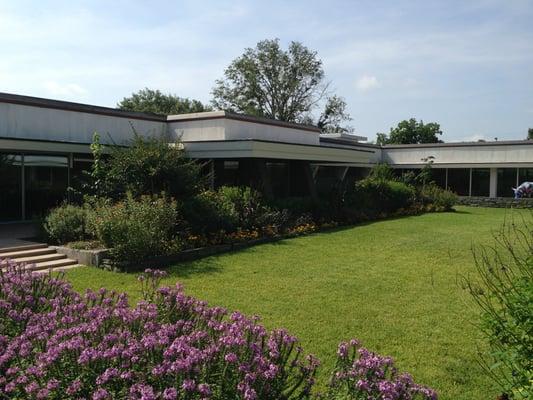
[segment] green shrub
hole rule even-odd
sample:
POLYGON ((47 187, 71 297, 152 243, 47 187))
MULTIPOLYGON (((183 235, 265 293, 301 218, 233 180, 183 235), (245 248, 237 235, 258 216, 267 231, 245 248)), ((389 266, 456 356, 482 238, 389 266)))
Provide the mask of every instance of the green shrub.
POLYGON ((268 207, 264 203, 261 193, 249 187, 223 186, 217 190, 220 201, 220 206, 229 211, 236 222, 237 227, 244 229, 253 229, 259 227, 259 221, 263 221, 262 217, 270 211, 268 207))
POLYGON ((496 236, 497 245, 481 248, 474 251, 478 273, 477 278, 467 280, 467 287, 481 310, 482 318, 482 330, 490 345, 491 350, 484 359, 487 372, 506 392, 501 398, 516 399, 529 399, 533 397, 533 232, 531 228, 533 218, 529 218, 525 223, 507 223, 496 236))
POLYGON ((430 184, 421 188, 420 193, 420 199, 424 205, 429 205, 436 211, 449 211, 453 210, 453 206, 457 204, 457 195, 450 191, 441 188, 434 184, 430 184))
POLYGON ((89 215, 89 227, 93 229, 98 240, 110 249, 111 255, 115 261, 127 264, 131 264, 143 261, 151 257, 166 254, 173 243, 173 235, 178 215, 176 201, 168 198, 164 195, 144 196, 136 199, 129 192, 124 200, 114 204, 107 201, 100 201, 89 215))
POLYGON ((135 133, 134 139, 126 146, 108 146, 111 154, 107 157, 102 154, 102 147, 99 143, 99 137, 96 133, 92 146, 94 161, 89 188, 91 192, 99 197, 122 199, 129 191, 136 197, 146 194, 156 194, 165 192, 172 197, 177 198, 187 197, 198 193, 205 185, 200 172, 202 166, 187 157, 179 143, 169 144, 167 138, 145 138, 135 133))
POLYGON ((87 212, 84 207, 67 204, 64 204, 52 210, 45 219, 43 227, 48 240, 52 243, 57 244, 63 244, 75 241, 81 241, 89 237, 87 233, 86 226, 87 212))
POLYGON ((181 213, 185 220, 186 225, 184 228, 195 234, 200 234, 204 235, 221 231, 231 232, 235 230, 237 226, 237 221, 231 209, 228 208, 226 204, 222 202, 218 193, 214 191, 205 191, 185 200, 181 207, 181 213))
POLYGON ((369 178, 360 181, 356 183, 354 188, 346 194, 345 202, 345 206, 358 212, 362 212, 370 216, 389 213, 411 206, 415 198, 415 190, 404 183, 392 180, 373 179, 369 178))

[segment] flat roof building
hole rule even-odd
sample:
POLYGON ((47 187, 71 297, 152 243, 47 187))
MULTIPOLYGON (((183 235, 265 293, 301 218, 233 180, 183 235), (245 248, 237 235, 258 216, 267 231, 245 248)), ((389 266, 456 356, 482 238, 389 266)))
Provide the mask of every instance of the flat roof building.
POLYGON ((101 134, 101 143, 125 145, 134 137, 134 132, 147 136, 163 136, 170 142, 181 141, 189 157, 207 161, 212 173, 214 186, 226 184, 244 184, 258 187, 270 196, 313 196, 320 192, 326 192, 339 183, 350 183, 364 176, 373 165, 384 162, 399 170, 419 169, 424 166, 428 157, 432 158, 434 179, 440 185, 465 196, 512 197, 512 188, 524 181, 533 181, 533 141, 510 141, 379 146, 361 142, 364 138, 344 134, 334 135, 321 133, 317 127, 290 123, 220 111, 166 116, 125 111, 103 107, 10 94, 0 93, 0 221, 27 220, 40 216, 48 209, 64 199, 66 190, 76 176, 90 167, 92 161, 90 147, 94 132, 101 134))

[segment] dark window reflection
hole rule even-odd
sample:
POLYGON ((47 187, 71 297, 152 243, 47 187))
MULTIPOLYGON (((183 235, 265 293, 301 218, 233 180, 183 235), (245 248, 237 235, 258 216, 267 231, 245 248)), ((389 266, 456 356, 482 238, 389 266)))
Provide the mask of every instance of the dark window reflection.
POLYGON ((461 169, 449 168, 448 171, 448 189, 452 191, 461 196, 469 196, 470 169, 461 169))
POLYGON ((24 159, 25 187, 25 203, 26 219, 34 219, 42 217, 48 210, 58 205, 65 199, 66 191, 68 184, 68 157, 36 155, 25 155, 24 159))
POLYGON ((12 221, 22 219, 22 158, 20 155, 6 154, 0 154, 0 221, 12 221))
POLYGON ((499 168, 497 171, 497 197, 514 197, 514 193, 512 189, 517 186, 517 168, 499 168))
POLYGON ((490 169, 486 168, 487 169, 472 169, 472 196, 489 196, 490 192, 490 169))

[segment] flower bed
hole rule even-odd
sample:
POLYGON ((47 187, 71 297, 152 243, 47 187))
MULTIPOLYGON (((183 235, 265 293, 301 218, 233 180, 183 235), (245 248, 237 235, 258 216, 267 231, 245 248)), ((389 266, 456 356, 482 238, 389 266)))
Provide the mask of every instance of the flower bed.
POLYGON ((32 273, 15 264, 4 261, 0 266, 0 398, 39 399, 81 398, 94 399, 275 399, 332 398, 355 399, 365 398, 382 399, 436 399, 434 391, 415 384, 407 375, 398 375, 390 359, 381 357, 359 347, 356 341, 350 342, 354 350, 350 354, 344 343, 339 348, 339 362, 326 392, 321 396, 312 392, 319 362, 316 358, 303 352, 295 338, 282 329, 269 332, 255 318, 248 318, 237 312, 231 314, 221 307, 209 307, 206 303, 185 295, 181 286, 158 288, 163 272, 147 270, 140 278, 144 300, 131 308, 125 295, 102 289, 98 292, 89 291, 83 296, 73 291, 67 282, 60 277, 32 273))

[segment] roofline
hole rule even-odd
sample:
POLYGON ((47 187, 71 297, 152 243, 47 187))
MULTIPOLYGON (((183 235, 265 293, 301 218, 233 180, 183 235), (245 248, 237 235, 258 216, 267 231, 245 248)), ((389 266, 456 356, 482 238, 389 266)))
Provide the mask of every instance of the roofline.
POLYGON ((225 119, 242 121, 247 122, 295 129, 317 133, 321 132, 320 128, 313 125, 296 123, 283 121, 250 115, 234 113, 226 111, 212 111, 210 112, 194 113, 174 115, 169 115, 167 118, 167 122, 177 122, 196 121, 218 119, 225 119))
POLYGON ((382 146, 370 143, 351 141, 353 140, 338 139, 336 138, 320 137, 320 142, 330 143, 349 146, 357 146, 373 148, 377 149, 381 149, 383 147, 382 146))
POLYGON ((511 145, 533 145, 533 140, 529 140, 515 140, 501 141, 479 142, 457 142, 435 143, 408 144, 392 144, 380 146, 384 149, 418 148, 445 147, 455 147, 488 146, 511 145))
POLYGON ((336 149, 353 151, 358 152, 370 153, 374 153, 374 151, 364 149, 348 148, 344 147, 324 146, 314 144, 302 143, 286 142, 276 141, 261 139, 249 138, 244 139, 240 139, 218 140, 197 140, 183 141, 182 144, 193 143, 197 144, 204 143, 219 143, 242 142, 252 142, 269 143, 287 145, 301 146, 328 149, 336 149))
POLYGON ((162 122, 166 122, 166 116, 155 114, 120 110, 115 108, 98 106, 86 104, 50 99, 28 96, 0 92, 0 103, 16 104, 36 107, 79 112, 102 115, 119 117, 133 119, 162 122))

